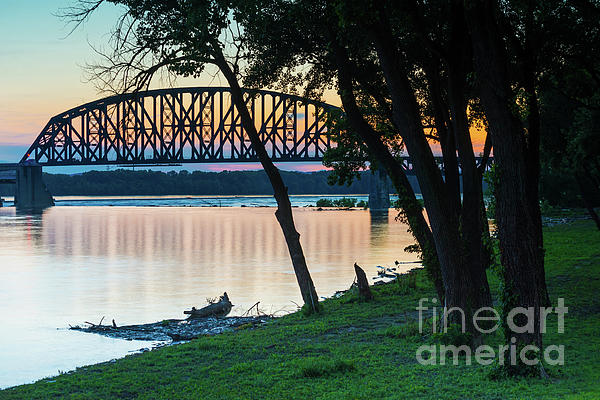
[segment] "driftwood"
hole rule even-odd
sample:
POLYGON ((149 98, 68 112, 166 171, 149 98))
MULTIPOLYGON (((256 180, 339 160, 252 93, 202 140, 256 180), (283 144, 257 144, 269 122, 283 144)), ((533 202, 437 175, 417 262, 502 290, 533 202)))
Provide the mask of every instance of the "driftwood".
POLYGON ((200 309, 197 309, 193 306, 191 310, 184 311, 184 314, 189 315, 188 319, 198 318, 215 317, 223 317, 227 315, 231 310, 233 305, 230 301, 226 292, 221 296, 218 302, 214 302, 200 309))
POLYGON ((355 263, 354 267, 357 279, 357 284, 359 291, 359 297, 365 300, 370 300, 373 298, 366 275, 363 269, 355 263))
POLYGON ((251 327, 259 325, 268 321, 272 318, 268 316, 262 316, 258 317, 231 317, 217 318, 213 317, 181 320, 177 319, 169 319, 153 323, 133 325, 125 325, 121 326, 88 324, 90 326, 70 326, 70 329, 88 333, 94 333, 113 338, 132 340, 171 342, 187 341, 205 335, 212 335, 234 330, 240 327, 251 327))
POLYGON ((260 302, 256 302, 253 306, 248 309, 242 316, 247 316, 251 315, 251 311, 254 309, 256 309, 257 316, 258 315, 262 314, 261 313, 258 307, 258 306, 260 302))
MULTIPOLYGON (((176 319, 170 319, 148 324, 118 326, 113 318, 110 325, 102 325, 105 317, 97 324, 86 321, 87 326, 70 326, 70 329, 91 333, 95 333, 114 338, 119 338, 129 340, 136 340, 174 342, 191 340, 199 336, 217 334, 243 327, 250 327, 263 324, 272 318, 265 315, 253 317, 249 316, 235 317, 225 317, 233 308, 226 292, 218 301, 209 301, 209 305, 200 309, 193 308, 189 311, 183 311, 189 316, 186 320, 176 319)), ((247 313, 254 308, 258 309, 258 301, 247 313)))

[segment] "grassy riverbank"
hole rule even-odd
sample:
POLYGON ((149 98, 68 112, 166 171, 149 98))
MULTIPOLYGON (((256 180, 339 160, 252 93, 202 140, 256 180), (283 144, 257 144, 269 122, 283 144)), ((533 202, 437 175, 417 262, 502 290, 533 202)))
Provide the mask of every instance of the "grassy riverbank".
MULTIPOLYGON (((0 399, 28 399, 69 398, 77 399, 138 398, 142 399, 263 398, 333 399, 462 398, 511 399, 571 398, 600 399, 600 234, 591 221, 577 221, 545 228, 547 281, 552 303, 556 306, 558 297, 563 297, 569 310, 565 320, 565 334, 557 333, 557 318, 549 318, 545 344, 565 345, 565 365, 547 367, 552 381, 537 379, 489 379, 492 366, 466 365, 463 359, 459 365, 421 366, 415 359, 415 351, 422 343, 433 343, 433 338, 418 333, 415 309, 421 297, 434 297, 432 288, 422 275, 418 276, 416 289, 401 288, 397 283, 374 288, 376 299, 368 303, 358 302, 353 294, 325 301, 323 315, 307 317, 297 314, 287 316, 260 328, 198 339, 186 344, 164 348, 113 362, 81 368, 74 372, 0 392, 0 399)), ((497 349, 502 340, 499 333, 488 343, 497 349)), ((493 290, 498 291, 497 280, 490 276, 493 290)))

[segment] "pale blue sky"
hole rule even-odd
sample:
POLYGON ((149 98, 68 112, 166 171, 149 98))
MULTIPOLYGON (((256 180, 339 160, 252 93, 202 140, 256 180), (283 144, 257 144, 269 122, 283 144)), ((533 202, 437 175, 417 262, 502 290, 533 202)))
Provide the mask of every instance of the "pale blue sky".
POLYGON ((112 6, 105 7, 88 23, 67 37, 69 29, 62 20, 55 16, 62 8, 68 6, 71 0, 0 0, 0 143, 5 145, 30 143, 37 135, 49 117, 85 101, 90 101, 97 97, 95 90, 91 84, 85 84, 80 66, 93 59, 93 53, 87 41, 98 43, 107 34, 118 11, 112 6))
MULTIPOLYGON (((110 32, 121 12, 119 8, 108 3, 99 8, 88 21, 69 35, 72 26, 57 16, 61 10, 73 4, 76 0, 0 0, 0 162, 13 162, 18 160, 37 136, 50 117, 73 107, 102 97, 92 83, 86 82, 82 65, 96 61, 97 57, 90 45, 105 46, 110 32)), ((182 86, 197 86, 209 83, 204 80, 180 79, 176 84, 182 86)), ((161 86, 158 81, 155 86, 161 86)))

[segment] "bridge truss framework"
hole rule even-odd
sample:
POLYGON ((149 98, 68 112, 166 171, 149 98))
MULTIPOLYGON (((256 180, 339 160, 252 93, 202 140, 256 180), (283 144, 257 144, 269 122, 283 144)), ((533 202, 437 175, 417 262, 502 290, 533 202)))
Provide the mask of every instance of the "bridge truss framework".
MULTIPOLYGON (((43 166, 82 165, 194 163, 237 162, 254 162, 258 159, 242 126, 240 116, 232 101, 229 88, 212 88, 179 88, 155 90, 109 97, 74 108, 51 118, 21 161, 31 160, 43 166)), ((324 153, 332 144, 327 119, 329 112, 337 110, 334 106, 291 95, 262 90, 245 90, 244 95, 249 110, 262 141, 274 161, 321 161, 324 153)))
MULTIPOLYGON (((21 164, 34 163, 41 166, 86 165, 157 165, 191 163, 254 162, 259 161, 242 126, 240 116, 231 99, 230 89, 225 87, 196 87, 163 89, 112 96, 79 106, 52 117, 21 160, 21 164)), ((338 107, 292 95, 263 90, 244 90, 245 101, 260 137, 274 162, 322 161, 324 153, 335 144, 328 120, 331 112, 341 112, 338 107)), ((402 157, 401 163, 407 174, 415 174, 411 157, 402 157)), ((443 159, 436 156, 437 165, 443 170, 443 159)))

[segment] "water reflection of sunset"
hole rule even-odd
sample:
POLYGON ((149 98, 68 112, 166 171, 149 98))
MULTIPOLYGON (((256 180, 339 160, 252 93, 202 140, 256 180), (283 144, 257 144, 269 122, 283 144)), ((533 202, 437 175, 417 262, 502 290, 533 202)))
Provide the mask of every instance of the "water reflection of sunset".
MULTIPOLYGON (((0 327, 0 364, 10 364, 16 372, 7 380, 0 379, 0 386, 22 382, 78 366, 107 360, 150 344, 110 339, 66 330, 67 326, 89 321, 109 323, 114 318, 119 325, 183 317, 182 310, 205 304, 207 297, 215 297, 227 291, 234 305, 234 313, 243 313, 258 300, 264 312, 292 311, 300 301, 299 292, 282 234, 274 216, 274 208, 126 207, 73 207, 52 207, 38 216, 18 216, 13 208, 0 208, 0 231, 2 235, 0 258, 0 316, 11 323, 0 327)), ((353 263, 357 262, 364 267, 369 277, 376 275, 376 265, 392 265, 395 260, 413 260, 414 255, 404 253, 403 248, 412 241, 405 226, 394 221, 393 213, 380 219, 371 217, 368 211, 320 211, 297 208, 295 217, 309 266, 319 294, 324 297, 349 287, 354 278, 353 263)))
MULTIPOLYGON (((91 287, 97 298, 94 307, 101 310, 103 302, 108 308, 133 307, 150 318, 152 311, 143 309, 157 307, 165 313, 179 313, 182 307, 227 290, 235 303, 243 308, 256 302, 278 308, 299 301, 299 295, 285 243, 272 208, 238 208, 71 207, 49 209, 37 223, 37 233, 33 237, 34 247, 27 249, 27 240, 17 240, 13 252, 25 264, 33 263, 32 257, 39 257, 47 252, 45 273, 51 275, 61 271, 65 291, 78 291, 77 287, 91 287)), ((413 260, 414 256, 402 251, 412 241, 405 227, 388 216, 389 224, 372 221, 368 211, 320 211, 297 208, 295 216, 309 267, 320 295, 329 295, 336 290, 347 288, 353 280, 353 262, 364 266, 370 276, 375 276, 376 265, 392 265, 395 260, 413 260)), ((44 279, 39 271, 31 279, 44 279)), ((22 235, 31 235, 28 227, 22 235)))

